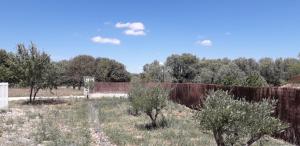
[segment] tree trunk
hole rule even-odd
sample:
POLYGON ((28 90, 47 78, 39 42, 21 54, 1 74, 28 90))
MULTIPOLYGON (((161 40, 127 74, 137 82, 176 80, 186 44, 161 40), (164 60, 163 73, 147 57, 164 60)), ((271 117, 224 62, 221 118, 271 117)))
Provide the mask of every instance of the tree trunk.
POLYGON ((32 100, 33 88, 33 86, 30 86, 30 94, 29 99, 30 97, 29 101, 31 104, 32 100))
POLYGON ((156 118, 154 117, 153 116, 151 112, 147 112, 146 114, 150 117, 151 121, 152 127, 157 127, 156 118))
POLYGON ((35 101, 36 96, 39 90, 39 89, 38 87, 34 93, 33 101, 35 101))
POLYGON ((250 138, 250 140, 248 140, 245 146, 250 146, 262 137, 264 134, 259 134, 255 136, 250 138))
POLYGON ((213 131, 214 137, 217 144, 217 146, 225 146, 224 140, 222 136, 222 133, 218 131, 213 131))

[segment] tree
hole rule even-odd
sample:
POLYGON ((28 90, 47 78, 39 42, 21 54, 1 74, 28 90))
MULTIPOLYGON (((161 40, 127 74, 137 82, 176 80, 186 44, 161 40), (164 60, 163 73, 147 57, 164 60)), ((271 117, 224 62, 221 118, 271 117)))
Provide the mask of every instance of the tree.
POLYGON ((244 86, 257 87, 261 87, 268 86, 267 82, 266 81, 259 73, 259 72, 254 71, 248 75, 244 81, 242 85, 244 86))
POLYGON ((276 70, 275 64, 272 58, 263 58, 259 60, 260 68, 260 74, 265 78, 268 83, 269 84, 276 85, 280 85, 280 75, 276 70))
POLYGON ((44 52, 39 52, 38 49, 35 44, 31 43, 31 44, 28 49, 22 44, 17 45, 16 64, 19 68, 18 69, 19 77, 21 81, 20 84, 23 86, 29 86, 30 88, 30 97, 29 101, 31 102, 34 101, 36 96, 40 89, 50 88, 51 89, 56 87, 56 77, 57 79, 56 71, 52 64, 51 64, 49 55, 44 52))
POLYGON ((174 82, 180 82, 178 83, 187 82, 192 82, 196 76, 197 72, 196 68, 199 62, 199 60, 196 56, 189 54, 184 54, 180 55, 173 55, 167 58, 166 65, 166 66, 168 69, 173 78, 175 79, 174 82))
POLYGON ((9 82, 9 77, 11 73, 10 72, 9 65, 8 61, 9 63, 9 58, 8 54, 5 50, 1 49, 0 50, 0 82, 9 82))
POLYGON ((67 73, 66 73, 69 78, 69 82, 72 84, 73 88, 78 87, 79 91, 83 85, 83 77, 86 76, 93 76, 95 71, 95 58, 91 56, 85 55, 79 55, 70 60, 69 65, 68 63, 67 73))
POLYGON ((164 82, 164 66, 162 65, 160 65, 159 61, 155 60, 155 61, 149 64, 144 65, 143 69, 144 79, 145 80, 149 82, 149 81, 154 82, 164 82))
POLYGON ((246 75, 250 75, 253 72, 259 71, 259 65, 254 59, 250 58, 250 59, 243 58, 239 58, 232 61, 239 67, 239 69, 246 73, 246 75))
POLYGON ((57 83, 61 86, 62 85, 71 86, 73 85, 71 81, 73 81, 70 79, 73 79, 69 76, 68 75, 68 71, 69 63, 71 63, 67 60, 60 60, 62 61, 54 62, 53 63, 54 65, 57 71, 57 72, 59 79, 59 83, 57 83))
POLYGON ((300 62, 295 64, 290 65, 288 69, 289 71, 288 72, 290 73, 290 77, 297 76, 295 75, 300 75, 300 62))
POLYGON ((13 85, 17 84, 19 81, 18 77, 17 76, 18 72, 15 72, 14 69, 14 59, 15 59, 13 54, 11 53, 6 52, 4 49, 0 49, 0 82, 9 82, 10 86, 13 85))
POLYGON ((199 83, 213 84, 214 82, 214 77, 215 79, 214 72, 213 73, 210 69, 206 68, 202 68, 201 70, 197 75, 194 80, 194 82, 199 83))
POLYGON ((216 142, 218 146, 231 145, 229 146, 238 145, 249 146, 253 144, 260 139, 265 135, 270 135, 276 132, 279 132, 288 127, 287 125, 282 123, 280 120, 272 116, 275 109, 276 101, 272 100, 264 100, 260 102, 254 103, 247 102, 243 99, 235 100, 236 98, 228 94, 228 92, 220 90, 216 91, 211 91, 207 97, 205 102, 203 108, 195 113, 194 117, 201 130, 205 130, 212 131, 216 142))
POLYGON ((240 70, 238 66, 236 64, 232 63, 229 63, 231 64, 221 66, 217 73, 216 78, 216 83, 226 85, 241 85, 244 80, 246 76, 244 72, 240 70))
POLYGON ((201 59, 197 66, 197 75, 195 79, 196 82, 209 83, 217 83, 217 73, 221 67, 221 66, 226 65, 227 65, 231 62, 227 59, 201 59))
POLYGON ((128 72, 123 64, 111 59, 105 58, 97 58, 96 61, 95 68, 96 66, 95 73, 95 77, 96 81, 105 82, 126 82, 130 81, 130 73, 128 72))
POLYGON ((144 85, 140 84, 135 84, 131 89, 129 93, 129 99, 131 103, 131 104, 135 110, 145 113, 151 120, 151 127, 157 127, 158 125, 157 120, 159 115, 161 114, 163 118, 162 111, 167 105, 167 101, 169 93, 169 91, 159 86, 149 87, 145 87, 144 85))

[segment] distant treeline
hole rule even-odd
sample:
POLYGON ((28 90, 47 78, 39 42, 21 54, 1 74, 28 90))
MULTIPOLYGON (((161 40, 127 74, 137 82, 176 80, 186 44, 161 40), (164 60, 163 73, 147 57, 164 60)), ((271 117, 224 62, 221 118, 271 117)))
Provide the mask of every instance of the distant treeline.
POLYGON ((194 55, 190 54, 182 54, 180 55, 173 55, 169 56, 164 64, 157 61, 145 65, 143 69, 143 73, 141 75, 142 80, 154 82, 176 82, 180 83, 189 82, 199 83, 216 84, 228 85, 249 86, 261 87, 262 86, 278 86, 286 83, 292 77, 300 74, 300 53, 298 58, 279 58, 275 59, 269 58, 263 58, 257 61, 251 58, 240 58, 232 60, 227 58, 219 59, 201 59, 194 55))
POLYGON ((44 52, 39 52, 36 46, 32 44, 27 48, 22 44, 18 44, 16 53, 11 52, 7 52, 3 49, 0 49, 0 82, 8 82, 13 86, 32 86, 32 84, 41 83, 40 88, 53 87, 48 84, 56 86, 62 85, 81 88, 83 85, 83 76, 93 76, 97 82, 128 82, 133 78, 137 78, 147 82, 176 82, 180 83, 187 82, 215 84, 230 85, 253 86, 259 87, 262 86, 278 86, 287 82, 293 76, 300 74, 300 58, 279 58, 275 59, 269 58, 264 58, 257 60, 250 58, 240 58, 232 60, 227 58, 219 59, 212 59, 198 58, 197 56, 190 54, 172 55, 168 57, 165 63, 161 63, 157 61, 144 65, 142 74, 131 74, 127 71, 125 66, 121 63, 109 58, 97 58, 87 55, 79 55, 71 59, 56 62, 51 60, 49 55, 44 52))
POLYGON ((29 45, 27 49, 23 44, 17 45, 17 49, 16 53, 8 52, 7 53, 4 49, 0 49, 0 82, 9 82, 11 86, 19 86, 23 87, 34 86, 38 86, 38 88, 45 88, 61 86, 70 86, 74 88, 77 87, 80 89, 83 85, 83 76, 91 76, 95 77, 95 80, 99 82, 126 82, 130 81, 131 76, 123 64, 112 59, 104 58, 95 58, 91 56, 87 55, 79 55, 69 60, 64 60, 56 62, 51 60, 49 55, 44 52, 39 52, 38 48, 33 44, 29 45), (43 85, 37 85, 37 83, 41 83, 43 85))

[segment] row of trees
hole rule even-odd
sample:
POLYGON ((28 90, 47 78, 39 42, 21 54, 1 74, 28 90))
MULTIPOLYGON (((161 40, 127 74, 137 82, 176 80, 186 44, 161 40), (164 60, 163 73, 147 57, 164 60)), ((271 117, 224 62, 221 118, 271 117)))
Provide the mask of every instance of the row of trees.
POLYGON ((177 82, 181 83, 186 82, 205 83, 212 84, 235 85, 252 86, 264 86, 268 85, 277 86, 285 83, 292 77, 296 75, 300 74, 300 55, 299 59, 295 58, 279 58, 274 60, 271 58, 263 58, 257 61, 251 58, 240 58, 232 60, 226 58, 222 59, 200 59, 194 55, 190 54, 184 54, 180 55, 173 55, 169 56, 164 64, 161 64, 157 61, 144 65, 143 74, 142 72, 141 77, 144 81, 163 82, 165 81, 170 82, 177 82))
POLYGON ((105 58, 95 58, 91 56, 85 55, 80 55, 70 60, 65 60, 55 63, 63 70, 59 73, 62 78, 62 84, 65 85, 72 86, 73 88, 77 87, 80 89, 83 85, 83 76, 93 76, 97 82, 126 82, 130 81, 130 74, 126 69, 126 68, 123 64, 111 59, 105 58))
POLYGON ((95 58, 91 56, 85 55, 80 55, 74 58, 69 60, 65 60, 57 62, 51 61, 50 57, 47 53, 39 51, 35 44, 31 43, 27 48, 22 44, 17 45, 17 49, 16 53, 8 52, 7 53, 4 49, 0 49, 0 82, 9 82, 11 86, 30 87, 30 102, 34 100, 39 90, 48 88, 51 89, 56 88, 59 86, 72 86, 73 88, 78 87, 79 90, 83 85, 83 76, 94 76, 97 81, 122 82, 130 81, 130 74, 126 70, 125 66, 117 61, 106 58, 95 58))
MULTIPOLYGON (((164 64, 157 61, 144 65, 143 72, 139 76, 142 80, 150 82, 188 82, 229 85, 260 86, 272 85, 277 86, 286 82, 293 76, 300 74, 300 54, 299 59, 295 58, 279 58, 274 60, 271 58, 263 58, 258 61, 253 59, 241 58, 231 60, 226 58, 222 59, 200 59, 194 55, 190 54, 184 54, 180 55, 173 55, 169 56, 164 64)), ((83 76, 94 76, 97 82, 126 82, 130 81, 131 76, 123 64, 111 59, 105 58, 96 58, 86 55, 80 55, 68 60, 56 62, 51 61, 50 56, 44 52, 40 52, 36 46, 32 44, 27 48, 22 44, 18 44, 16 53, 7 52, 0 48, 0 82, 8 82, 12 85, 17 86, 25 86, 32 87, 32 93, 33 97, 39 90, 47 87, 52 88, 62 85, 71 86, 74 88, 78 87, 80 89, 83 85, 83 76)))

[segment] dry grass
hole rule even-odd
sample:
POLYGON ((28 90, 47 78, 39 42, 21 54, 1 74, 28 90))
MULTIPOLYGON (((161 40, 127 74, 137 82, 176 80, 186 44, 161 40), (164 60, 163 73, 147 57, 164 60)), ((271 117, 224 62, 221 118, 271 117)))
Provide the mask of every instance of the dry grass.
MULTIPOLYGON (((50 90, 40 90, 38 94, 36 95, 39 97, 59 96, 76 96, 83 95, 83 90, 80 90, 71 88, 59 87, 58 89, 54 89, 51 93, 50 90)), ((29 88, 9 88, 9 97, 28 97, 30 93, 30 92, 29 88)))
MULTIPOLYGON (((192 110, 183 106, 173 103, 169 103, 167 108, 164 113, 167 123, 164 128, 150 129, 144 128, 150 121, 146 115, 135 116, 128 114, 129 104, 128 99, 118 98, 102 98, 100 99, 87 100, 83 99, 67 99, 65 103, 52 105, 24 105, 22 101, 10 102, 10 107, 8 111, 0 113, 0 145, 10 146, 45 145, 52 145, 63 146, 72 145, 81 146, 111 145, 110 141, 118 145, 136 146, 139 145, 158 145, 211 146, 216 145, 213 138, 212 134, 208 132, 204 133, 198 129, 192 117, 192 110)), ((288 146, 289 144, 282 141, 266 137, 265 140, 260 142, 265 146, 288 146)))
MULTIPOLYGON (((145 116, 146 115, 134 116, 128 114, 129 102, 125 99, 111 99, 107 98, 101 100, 99 107, 99 117, 102 124, 102 127, 107 136, 109 136, 111 141, 119 145, 127 145, 131 146, 136 145, 170 145, 201 146, 216 146, 212 135, 210 132, 204 133, 199 130, 196 125, 192 117, 194 112, 190 109, 184 106, 173 103, 172 102, 168 104, 168 108, 164 112, 167 122, 167 126, 163 128, 148 130, 144 128, 150 121, 149 117, 145 116)), ((285 142, 268 137, 265 137, 265 139, 259 142, 265 146, 288 146, 289 144, 285 142)))
MULTIPOLYGON (((92 107, 93 102, 88 101, 81 99, 72 99, 65 103, 52 105, 47 104, 43 105, 26 105, 21 101, 10 103, 9 111, 0 113, 1 120, 0 125, 0 146, 27 146, 31 145, 52 146, 68 146, 72 145, 77 146, 101 145, 99 135, 102 133, 96 132, 95 128, 97 124, 100 125, 95 119, 99 119, 92 114, 99 111, 92 107)), ((107 141, 105 144, 109 146, 107 141)))

